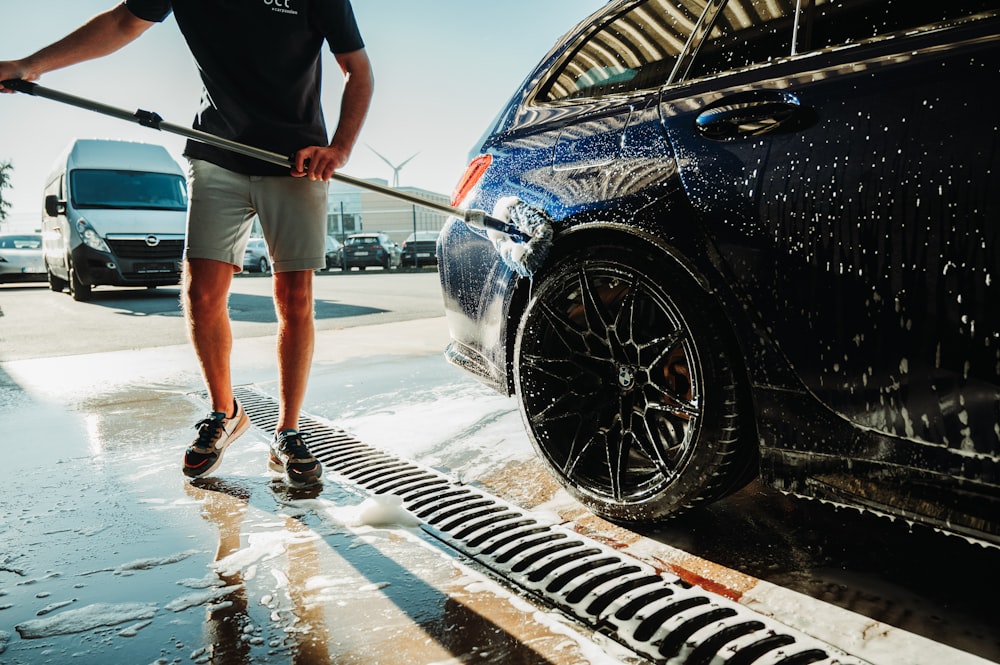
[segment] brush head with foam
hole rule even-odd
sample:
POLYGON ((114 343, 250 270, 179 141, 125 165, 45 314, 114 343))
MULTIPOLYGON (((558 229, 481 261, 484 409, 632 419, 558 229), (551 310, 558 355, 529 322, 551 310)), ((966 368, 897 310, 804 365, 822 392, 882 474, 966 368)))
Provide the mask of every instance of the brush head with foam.
POLYGON ((496 230, 487 230, 487 235, 494 245, 503 262, 513 271, 523 277, 530 277, 543 265, 551 247, 554 232, 553 221, 545 212, 529 206, 516 197, 504 197, 498 201, 494 209, 493 217, 514 226, 524 234, 529 240, 523 241, 496 230))

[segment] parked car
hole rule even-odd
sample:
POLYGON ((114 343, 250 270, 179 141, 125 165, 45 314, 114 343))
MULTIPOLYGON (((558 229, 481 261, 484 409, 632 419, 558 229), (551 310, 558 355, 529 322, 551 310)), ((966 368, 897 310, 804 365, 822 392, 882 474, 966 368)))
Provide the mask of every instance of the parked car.
POLYGON ((1000 187, 1000 132, 983 87, 1000 68, 1000 3, 996 0, 926 3, 845 0, 807 3, 691 0, 613 0, 567 34, 528 76, 485 135, 453 204, 491 211, 502 197, 517 197, 527 209, 551 219, 555 234, 546 261, 527 279, 506 263, 483 232, 451 217, 441 235, 439 270, 451 337, 447 357, 505 394, 516 395, 530 438, 549 469, 581 503, 612 521, 655 522, 732 493, 757 474, 768 487, 925 524, 994 545, 1000 544, 1000 187))
POLYGON ((326 243, 325 257, 326 263, 325 270, 329 270, 335 267, 340 267, 342 260, 342 244, 337 240, 331 236, 326 236, 326 243))
POLYGON ((410 267, 418 267, 437 264, 437 243, 440 231, 417 231, 410 234, 402 244, 400 258, 401 266, 410 267))
POLYGON ((47 276, 43 254, 42 236, 38 234, 0 234, 0 283, 19 282, 46 282, 47 276))
POLYGON ((360 271, 373 266, 388 269, 398 267, 400 259, 400 249, 389 237, 385 232, 367 232, 349 235, 344 244, 341 268, 346 271, 356 266, 360 271))
POLYGON ((263 238, 250 238, 245 251, 243 263, 243 270, 250 272, 269 273, 271 269, 271 261, 266 243, 263 238))

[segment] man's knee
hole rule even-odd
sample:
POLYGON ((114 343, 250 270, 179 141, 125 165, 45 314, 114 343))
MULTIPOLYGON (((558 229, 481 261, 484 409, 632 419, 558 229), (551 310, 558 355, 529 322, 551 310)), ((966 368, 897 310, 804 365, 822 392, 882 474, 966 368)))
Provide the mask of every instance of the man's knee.
POLYGON ((226 263, 208 260, 194 259, 187 262, 183 277, 183 300, 186 308, 193 312, 201 312, 225 307, 232 278, 232 266, 226 263))
POLYGON ((274 287, 275 307, 279 319, 291 323, 312 322, 314 307, 312 289, 312 272, 301 271, 289 273, 280 273, 275 276, 274 287))

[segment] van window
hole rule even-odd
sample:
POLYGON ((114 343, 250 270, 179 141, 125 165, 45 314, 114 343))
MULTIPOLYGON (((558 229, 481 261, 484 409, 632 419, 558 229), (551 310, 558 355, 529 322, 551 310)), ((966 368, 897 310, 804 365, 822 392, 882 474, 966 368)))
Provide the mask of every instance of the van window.
POLYGON ((187 205, 186 181, 182 176, 170 174, 117 170, 76 169, 70 173, 70 191, 74 208, 104 208, 186 210, 187 205))

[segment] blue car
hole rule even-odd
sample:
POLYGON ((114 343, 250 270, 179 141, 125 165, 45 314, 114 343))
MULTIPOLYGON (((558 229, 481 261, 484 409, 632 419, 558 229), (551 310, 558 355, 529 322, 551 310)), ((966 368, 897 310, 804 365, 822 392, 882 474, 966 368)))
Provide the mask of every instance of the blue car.
POLYGON ((726 496, 753 479, 787 492, 911 520, 983 542, 1000 544, 1000 130, 996 108, 986 98, 1000 71, 1000 1, 778 0, 614 0, 571 30, 526 78, 475 150, 452 204, 493 212, 504 200, 551 225, 552 239, 528 265, 502 252, 497 236, 452 217, 439 236, 439 270, 451 338, 446 357, 504 394, 515 395, 537 454, 570 493, 597 514, 618 522, 656 522, 726 496))

